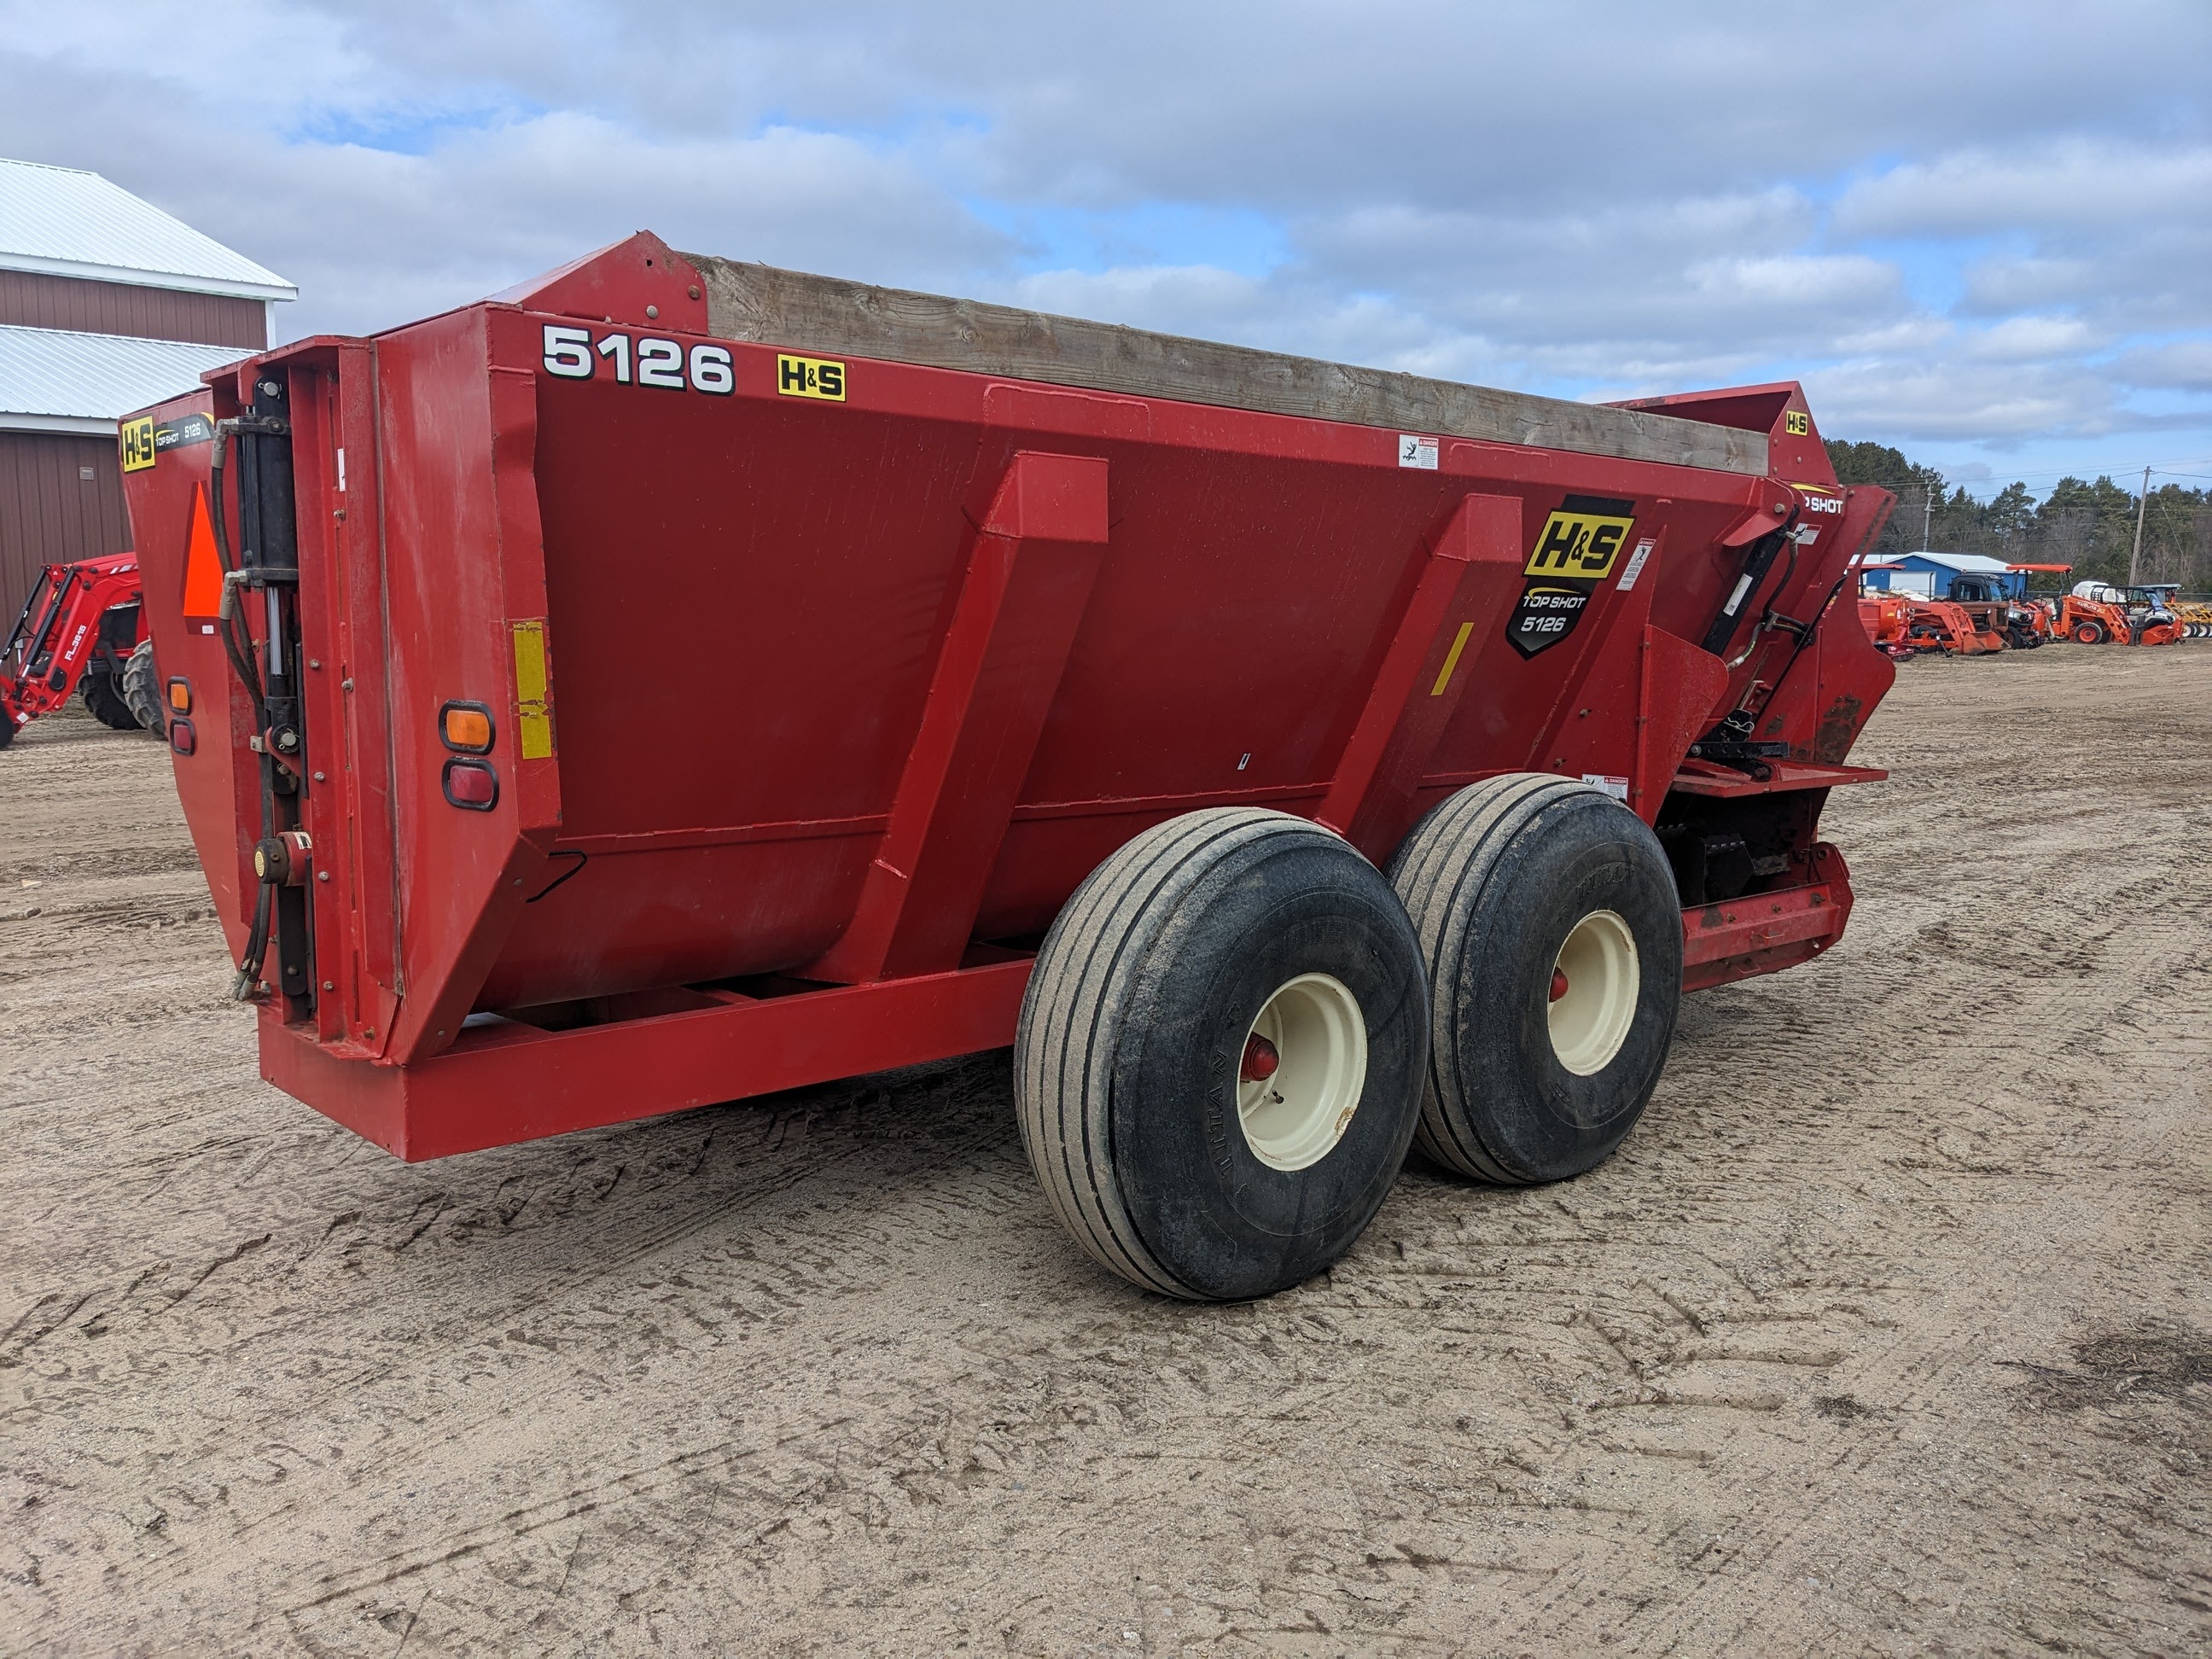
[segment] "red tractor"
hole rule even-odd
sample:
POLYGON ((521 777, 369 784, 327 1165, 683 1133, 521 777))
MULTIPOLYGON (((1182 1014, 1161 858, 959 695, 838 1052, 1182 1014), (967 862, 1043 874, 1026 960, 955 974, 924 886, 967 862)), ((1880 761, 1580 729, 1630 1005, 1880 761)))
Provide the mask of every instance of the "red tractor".
POLYGON ((57 710, 80 687, 87 708, 104 724, 116 730, 162 729, 160 693, 142 607, 137 556, 123 553, 45 567, 0 654, 0 749, 9 744, 19 729, 34 717, 57 710))

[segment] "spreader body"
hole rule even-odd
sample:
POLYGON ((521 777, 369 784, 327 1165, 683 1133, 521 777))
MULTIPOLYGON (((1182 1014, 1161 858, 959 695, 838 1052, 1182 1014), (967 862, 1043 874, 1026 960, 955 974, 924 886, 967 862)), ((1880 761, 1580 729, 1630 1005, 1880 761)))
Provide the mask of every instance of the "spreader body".
POLYGON ((1784 384, 1607 410, 1463 388, 685 258, 643 234, 506 295, 368 338, 313 338, 252 359, 143 416, 128 492, 181 799, 235 958, 248 957, 260 910, 260 1061, 270 1080, 407 1158, 434 1157, 1008 1044, 1037 942, 1090 872, 1147 827, 1201 807, 1249 804, 1318 821, 1382 866, 1425 809, 1499 772, 1547 772, 1595 782, 1658 830, 1681 885, 1689 988, 1803 963, 1840 938, 1851 900, 1841 859, 1816 830, 1827 789, 1874 776, 1846 759, 1893 671, 1862 632, 1848 566, 1889 505, 1882 491, 1838 489, 1801 392, 1784 384))

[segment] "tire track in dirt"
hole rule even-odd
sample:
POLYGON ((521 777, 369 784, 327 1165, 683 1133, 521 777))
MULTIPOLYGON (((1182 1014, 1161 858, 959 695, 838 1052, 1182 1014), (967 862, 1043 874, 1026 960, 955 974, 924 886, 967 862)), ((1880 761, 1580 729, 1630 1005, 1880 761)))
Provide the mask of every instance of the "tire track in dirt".
POLYGON ((1863 897, 1844 945, 1807 969, 1692 999, 1654 1111, 1610 1165, 1567 1188, 1496 1192, 1411 1170, 1363 1243, 1335 1271, 1261 1307, 1185 1308, 1104 1281, 1055 1231, 1019 1155, 1000 1063, 985 1060, 408 1169, 259 1085, 212 925, 78 925, 199 904, 158 749, 43 720, 3 759, 55 802, 57 833, 25 842, 0 903, 55 910, 0 932, 32 947, 0 981, 0 1132, 9 1149, 0 1261, 0 1646, 98 1653, 231 1644, 319 1654, 690 1650, 1367 1652, 1773 1649, 2179 1650, 2211 1641, 2205 1384, 2186 1358, 2212 1323, 2212 1140, 2203 1085, 2211 1048, 2212 655, 2176 649, 1909 664, 1868 745, 1899 780, 1831 804, 1863 897))

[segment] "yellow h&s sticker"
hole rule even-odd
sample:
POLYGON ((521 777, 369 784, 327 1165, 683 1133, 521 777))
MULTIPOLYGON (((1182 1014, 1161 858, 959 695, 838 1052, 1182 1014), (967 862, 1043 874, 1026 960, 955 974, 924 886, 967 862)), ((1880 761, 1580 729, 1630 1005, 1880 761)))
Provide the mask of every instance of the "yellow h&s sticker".
POLYGON ((777 357, 777 389, 781 394, 840 402, 846 399, 846 365, 839 361, 781 354, 777 357))
POLYGON ((554 752, 550 708, 544 619, 529 619, 511 623, 514 658, 518 744, 520 758, 527 761, 550 758, 554 752))
POLYGON ((1797 436, 1808 436, 1810 432, 1809 415, 1806 411, 1791 410, 1785 412, 1784 428, 1786 435, 1797 436))
POLYGON ((148 469, 155 466, 157 455, 155 445, 155 424, 151 417, 140 417, 122 422, 120 428, 121 459, 122 471, 128 472, 148 469))
POLYGON ((1634 503, 1630 501, 1569 495, 1547 521, 1524 569, 1524 574, 1595 580, 1608 575, 1633 526, 1634 503))

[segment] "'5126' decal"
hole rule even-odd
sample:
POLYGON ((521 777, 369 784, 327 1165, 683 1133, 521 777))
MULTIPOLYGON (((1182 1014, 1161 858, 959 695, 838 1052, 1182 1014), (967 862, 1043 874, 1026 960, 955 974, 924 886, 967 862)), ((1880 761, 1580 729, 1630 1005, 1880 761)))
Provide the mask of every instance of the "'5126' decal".
MULTIPOLYGON (((550 374, 583 380, 594 378, 602 359, 610 366, 615 382, 676 390, 685 389, 687 361, 684 345, 672 339, 647 337, 636 340, 621 331, 611 332, 594 342, 590 330, 548 324, 544 330, 544 368, 550 374)), ((720 345, 700 343, 690 346, 688 356, 689 387, 712 395, 730 395, 735 388, 731 351, 720 345)))

